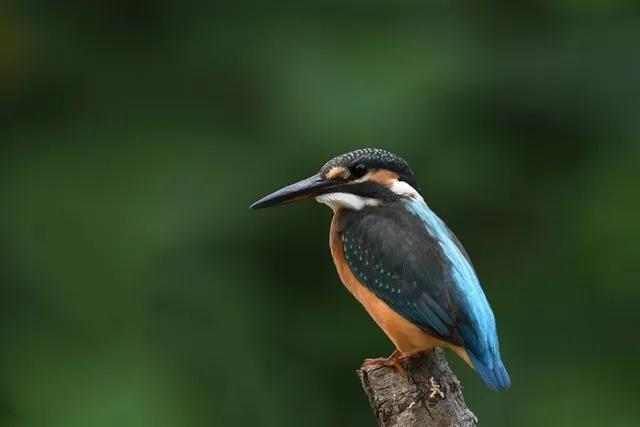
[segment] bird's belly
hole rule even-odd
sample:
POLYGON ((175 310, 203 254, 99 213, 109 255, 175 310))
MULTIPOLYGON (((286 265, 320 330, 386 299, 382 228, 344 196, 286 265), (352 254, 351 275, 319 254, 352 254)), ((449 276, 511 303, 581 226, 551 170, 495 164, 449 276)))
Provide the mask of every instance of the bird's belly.
POLYGON ((400 352, 404 354, 411 354, 425 351, 434 347, 445 347, 450 348, 460 356, 469 366, 474 367, 463 347, 452 344, 430 335, 392 309, 365 286, 354 276, 346 261, 341 236, 341 232, 338 228, 340 211, 334 213, 330 234, 330 245, 332 256, 341 280, 350 293, 361 303, 369 314, 389 338, 400 352))
POLYGON ((340 233, 336 228, 336 218, 334 217, 330 238, 330 245, 332 254, 340 279, 349 291, 364 307, 369 314, 401 352, 409 354, 427 350, 435 346, 449 346, 448 344, 428 334, 408 320, 397 313, 360 282, 353 274, 345 259, 340 233))
POLYGON ((435 346, 441 345, 440 340, 431 336, 397 313, 353 277, 356 281, 351 281, 351 278, 345 277, 341 274, 341 279, 347 288, 364 307, 369 314, 394 344, 399 351, 405 354, 410 354, 427 350, 435 346))

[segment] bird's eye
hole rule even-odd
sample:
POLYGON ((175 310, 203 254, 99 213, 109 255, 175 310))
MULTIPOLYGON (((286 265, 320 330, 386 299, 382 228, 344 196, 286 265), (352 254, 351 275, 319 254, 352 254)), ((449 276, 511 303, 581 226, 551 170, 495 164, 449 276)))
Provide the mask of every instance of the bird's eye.
POLYGON ((368 168, 364 164, 360 163, 358 163, 349 169, 351 176, 357 179, 362 177, 363 176, 368 172, 368 168))

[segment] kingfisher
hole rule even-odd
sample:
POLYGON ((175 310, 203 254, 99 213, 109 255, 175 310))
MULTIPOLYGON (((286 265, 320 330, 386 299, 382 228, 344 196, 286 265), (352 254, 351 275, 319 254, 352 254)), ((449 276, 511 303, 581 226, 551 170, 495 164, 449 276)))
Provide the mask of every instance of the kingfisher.
POLYGON ((467 253, 455 235, 429 207, 420 192, 413 171, 404 159, 386 150, 375 148, 365 148, 339 155, 326 163, 317 174, 285 187, 253 203, 250 208, 259 209, 314 198, 317 202, 328 205, 333 211, 329 240, 332 257, 340 279, 349 292, 356 298, 395 346, 395 351, 387 358, 366 360, 364 364, 392 366, 402 371, 400 361, 436 347, 450 348, 478 373, 489 388, 496 390, 510 387, 510 377, 501 359, 495 317, 467 253))

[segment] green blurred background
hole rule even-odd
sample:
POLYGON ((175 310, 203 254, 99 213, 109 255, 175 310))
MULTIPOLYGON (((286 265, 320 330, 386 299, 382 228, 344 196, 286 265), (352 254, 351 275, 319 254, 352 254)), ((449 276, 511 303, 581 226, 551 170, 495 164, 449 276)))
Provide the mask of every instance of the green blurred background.
POLYGON ((466 400, 485 426, 636 426, 638 391, 640 272, 640 7, 636 1, 439 1, 423 2, 341 1, 312 6, 247 1, 235 7, 216 2, 96 0, 2 2, 0 10, 0 426, 371 426, 375 421, 354 372, 364 358, 388 355, 393 347, 338 281, 328 250, 329 209, 312 202, 272 210, 250 211, 247 206, 260 196, 314 172, 332 156, 364 146, 385 147, 410 160, 426 199, 460 237, 473 259, 498 320, 504 358, 513 379, 512 390, 493 393, 452 354, 449 359, 464 385, 466 400))

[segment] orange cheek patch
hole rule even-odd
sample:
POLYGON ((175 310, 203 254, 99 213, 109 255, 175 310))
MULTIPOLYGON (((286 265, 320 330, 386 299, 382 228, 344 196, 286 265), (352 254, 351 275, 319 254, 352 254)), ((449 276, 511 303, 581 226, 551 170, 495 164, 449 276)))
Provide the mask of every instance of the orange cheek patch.
POLYGON ((398 180, 399 176, 397 173, 384 169, 379 169, 372 172, 367 180, 377 182, 387 187, 391 186, 394 182, 398 180))
POLYGON ((335 166, 328 171, 325 176, 325 179, 330 180, 341 178, 345 178, 346 176, 346 170, 344 167, 340 166, 335 166))

